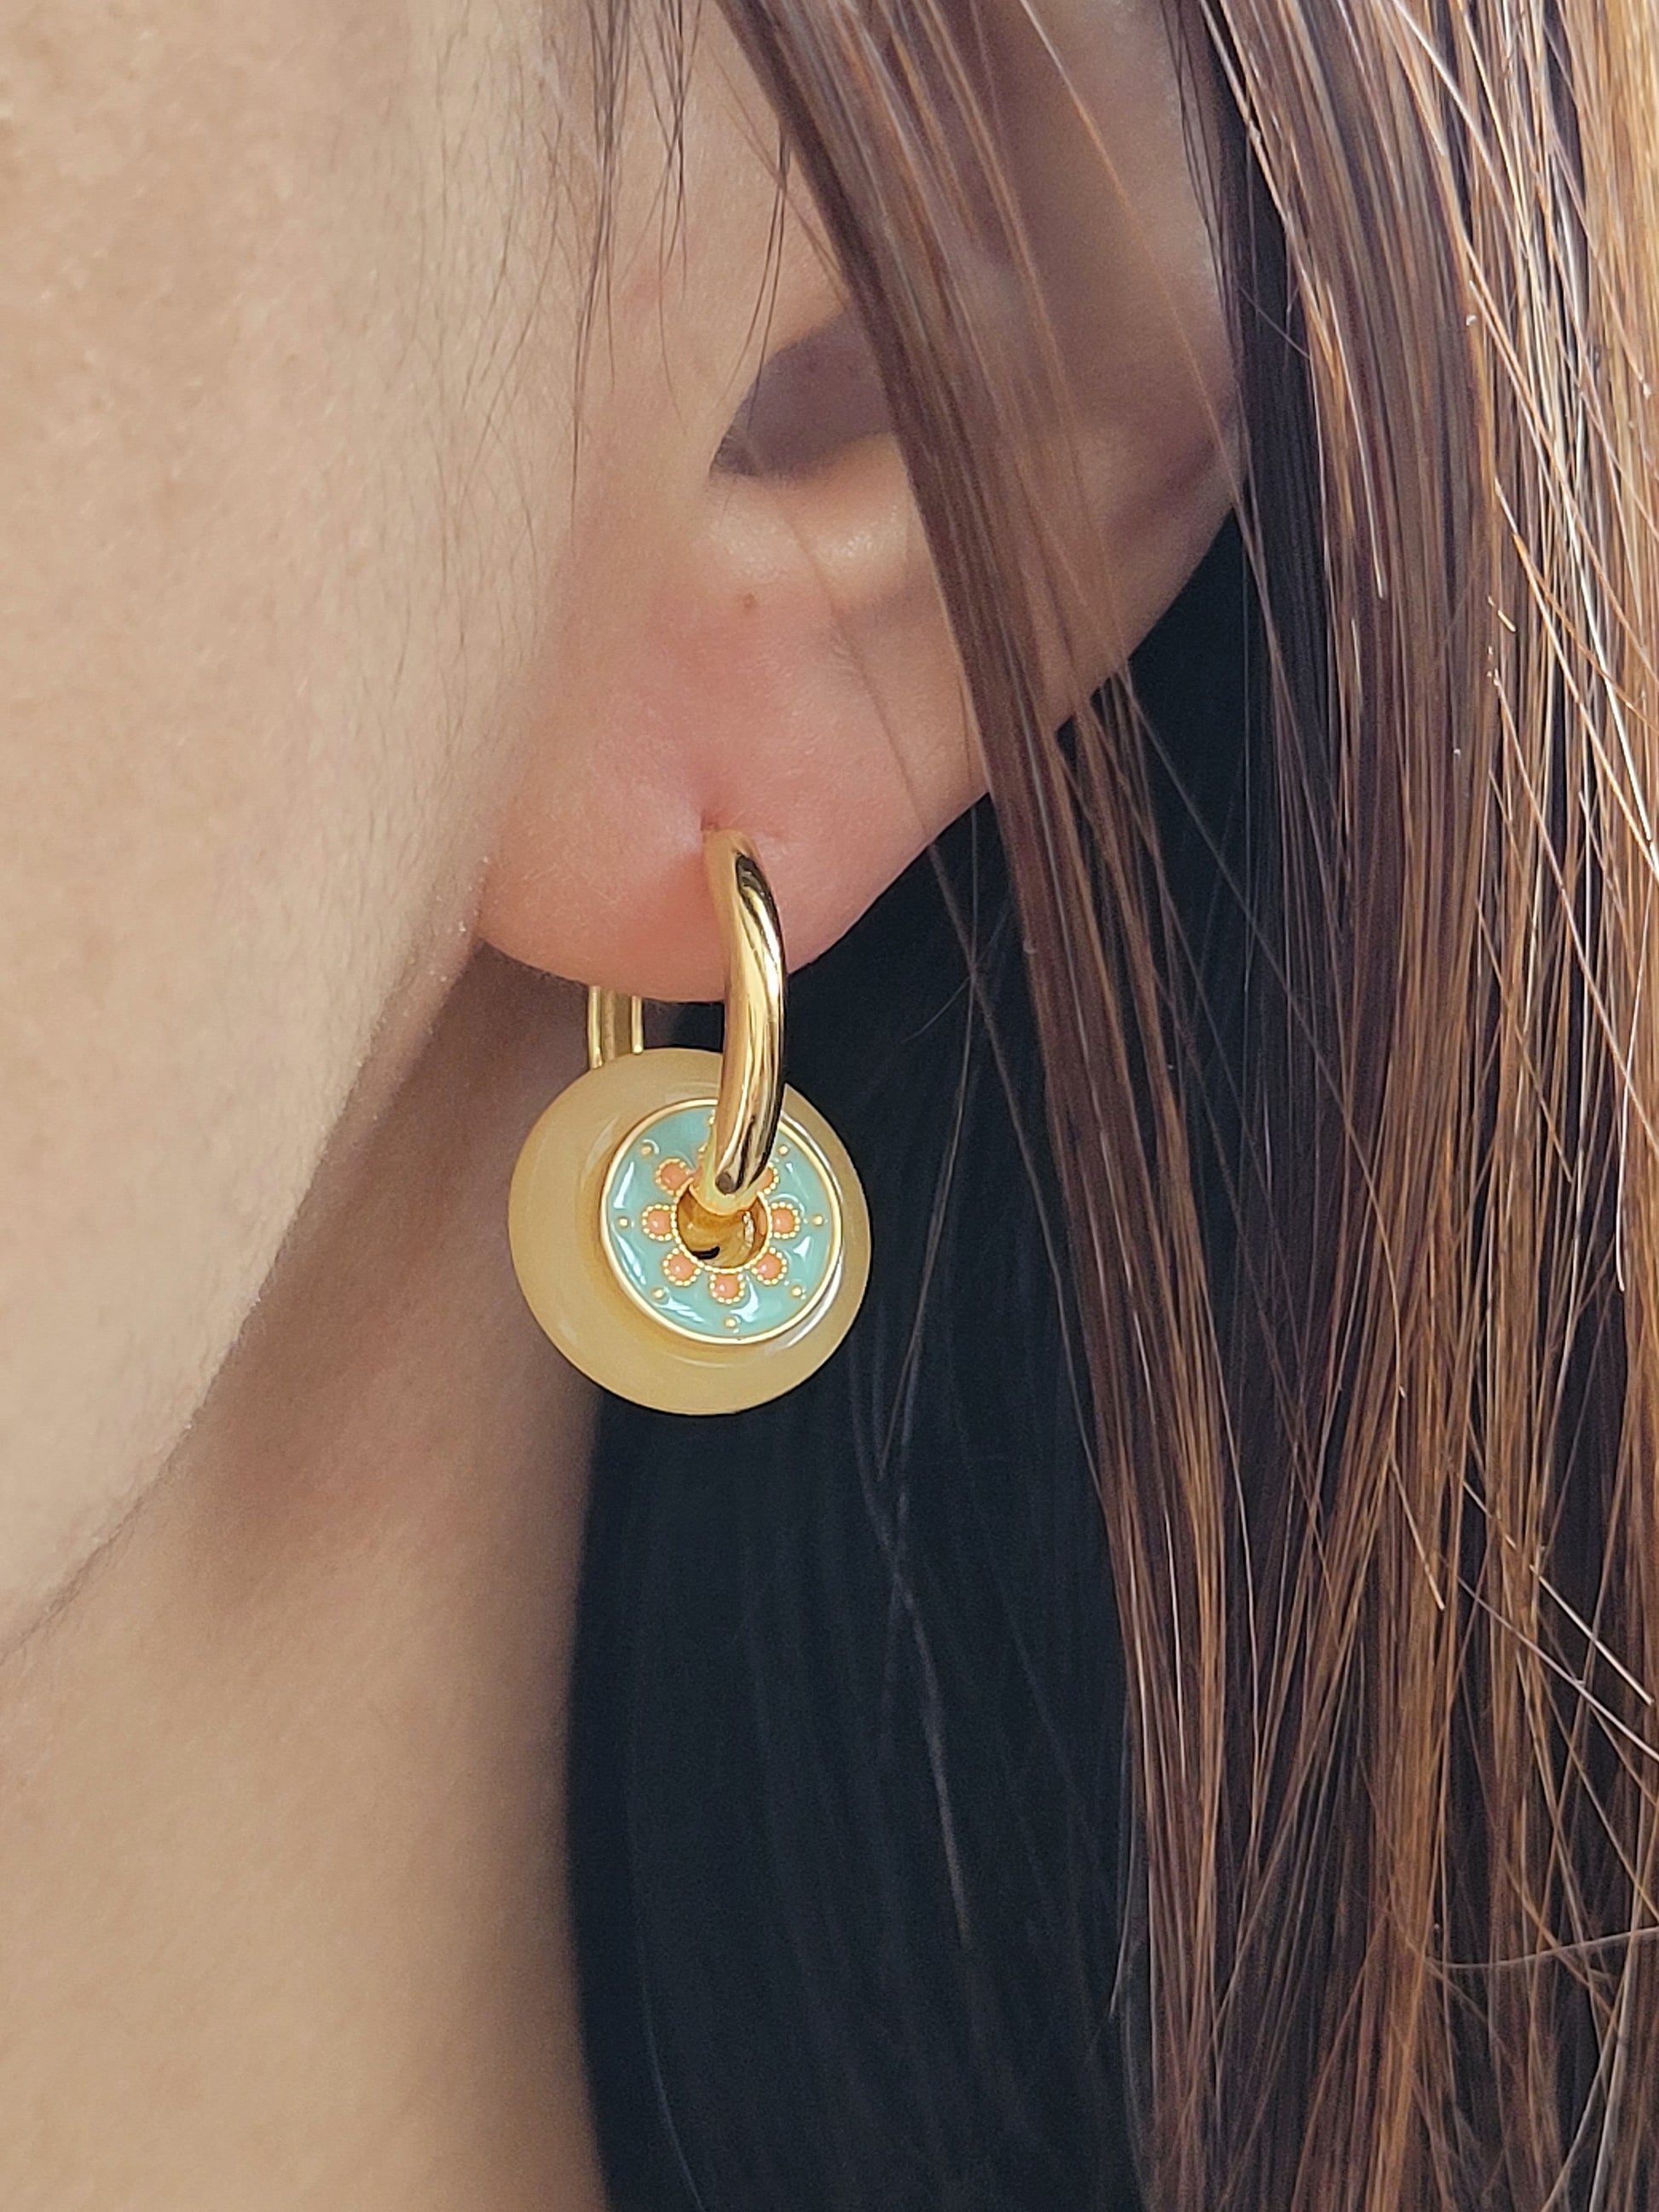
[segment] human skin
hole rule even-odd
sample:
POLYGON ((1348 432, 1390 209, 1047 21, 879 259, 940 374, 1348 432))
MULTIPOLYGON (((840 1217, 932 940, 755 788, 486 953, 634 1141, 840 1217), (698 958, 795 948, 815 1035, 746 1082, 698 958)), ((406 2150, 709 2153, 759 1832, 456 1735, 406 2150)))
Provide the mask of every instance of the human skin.
MULTIPOLYGON (((560 1746, 591 1402, 522 1313, 507 1262, 501 1207, 514 1146, 579 1060, 580 993, 517 966, 673 997, 718 988, 697 845, 708 821, 750 830, 774 873, 793 957, 819 951, 980 787, 930 570, 890 439, 859 439, 808 474, 721 472, 715 456, 761 362, 836 325, 842 301, 798 200, 770 265, 775 197, 765 106, 712 16, 696 42, 681 218, 665 234, 662 144, 642 86, 627 108, 610 270, 572 432, 595 196, 577 12, 448 0, 52 0, 0 28, 0 2198, 9 2208, 587 2206, 599 2200, 580 2079, 560 1868, 560 1746)), ((1148 9, 1113 4, 1060 25, 1119 173, 1107 185, 1054 155, 1079 125, 1014 13, 1004 51, 1038 241, 1050 240, 1091 459, 1099 675, 1173 596, 1226 505, 1224 352, 1164 53, 1148 9), (1091 293, 1069 256, 1092 230, 1091 293)))

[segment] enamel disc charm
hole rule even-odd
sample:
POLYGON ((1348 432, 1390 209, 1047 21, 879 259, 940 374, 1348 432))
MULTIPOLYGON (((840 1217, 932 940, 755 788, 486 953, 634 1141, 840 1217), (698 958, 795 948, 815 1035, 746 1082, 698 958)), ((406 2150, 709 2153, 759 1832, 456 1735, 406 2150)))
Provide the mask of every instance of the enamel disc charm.
POLYGON ((754 854, 740 837, 717 832, 707 854, 729 956, 726 1052, 641 1048, 637 1006, 599 993, 590 996, 590 1069, 550 1104, 529 1133, 513 1176, 507 1217, 513 1261, 526 1300, 543 1329, 573 1365, 613 1394, 657 1410, 691 1413, 726 1413, 763 1403, 804 1382, 842 1343, 862 1300, 870 1264, 870 1231, 864 1195, 847 1152, 822 1115, 781 1082, 783 960, 775 909, 754 854))

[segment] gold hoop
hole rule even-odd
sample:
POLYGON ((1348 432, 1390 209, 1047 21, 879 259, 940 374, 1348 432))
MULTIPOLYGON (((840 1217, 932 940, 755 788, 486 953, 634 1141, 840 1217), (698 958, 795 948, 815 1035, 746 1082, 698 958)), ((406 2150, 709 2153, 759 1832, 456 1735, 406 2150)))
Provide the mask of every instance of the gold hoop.
MULTIPOLYGON (((717 1220, 741 1215, 754 1203, 768 1170, 783 1101, 783 1037, 787 971, 779 916, 769 884, 751 843, 738 831, 716 830, 706 837, 703 860, 726 956, 725 1033, 718 1094, 709 1140, 691 1188, 697 1206, 717 1220)), ((590 1068, 643 1048, 642 1012, 638 999, 592 988, 588 998, 587 1038, 590 1068)))
POLYGON ((627 1054, 638 1054, 644 1050, 643 1012, 640 999, 591 987, 587 994, 586 1027, 587 1060, 591 1071, 627 1054))

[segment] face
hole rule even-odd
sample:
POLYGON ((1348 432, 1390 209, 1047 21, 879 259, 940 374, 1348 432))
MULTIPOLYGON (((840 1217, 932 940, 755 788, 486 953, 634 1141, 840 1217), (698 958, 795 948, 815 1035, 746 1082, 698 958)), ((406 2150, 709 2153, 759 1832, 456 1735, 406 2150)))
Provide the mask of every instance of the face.
MULTIPOLYGON (((712 993, 719 970, 696 858, 705 821, 748 828, 769 860, 794 957, 818 951, 978 789, 978 769, 903 474, 799 198, 778 227, 775 128, 722 24, 705 14, 694 45, 681 174, 672 167, 648 69, 634 70, 608 200, 599 188, 592 70, 573 0, 362 0, 61 1, 0 23, 0 1635, 26 1619, 170 1453, 245 1317, 356 1085, 388 1094, 479 934, 554 971, 666 997, 712 993), (732 422, 764 361, 781 362, 757 465, 731 467, 732 422)), ((1109 566, 1099 671, 1167 604, 1226 504, 1215 425, 1226 404, 1219 319, 1164 46, 1151 8, 1110 0, 1054 19, 1076 66, 1069 91, 1011 0, 1006 57, 1016 167, 1076 368, 1109 566)))

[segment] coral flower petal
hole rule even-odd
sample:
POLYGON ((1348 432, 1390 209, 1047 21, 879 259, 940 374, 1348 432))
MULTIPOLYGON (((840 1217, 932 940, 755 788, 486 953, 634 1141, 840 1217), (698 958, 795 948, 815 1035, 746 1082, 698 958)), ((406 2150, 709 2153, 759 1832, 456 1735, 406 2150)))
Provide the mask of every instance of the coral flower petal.
POLYGON ((752 1271, 758 1281, 769 1285, 775 1285, 782 1280, 787 1272, 787 1261, 782 1254, 769 1250, 762 1254, 753 1263, 752 1271))
POLYGON ((709 1287, 712 1295, 719 1303, 728 1304, 736 1303, 742 1296, 743 1287, 740 1274, 729 1271, 720 1271, 710 1274, 709 1287))
POLYGON ((770 1231, 773 1236, 784 1238, 793 1237, 799 1233, 801 1224, 800 1212, 793 1204, 787 1201, 774 1204, 770 1209, 770 1231))
POLYGON ((691 1180, 694 1170, 689 1163, 678 1157, 670 1157, 661 1161, 655 1172, 655 1180, 660 1188, 672 1195, 678 1195, 691 1180))

